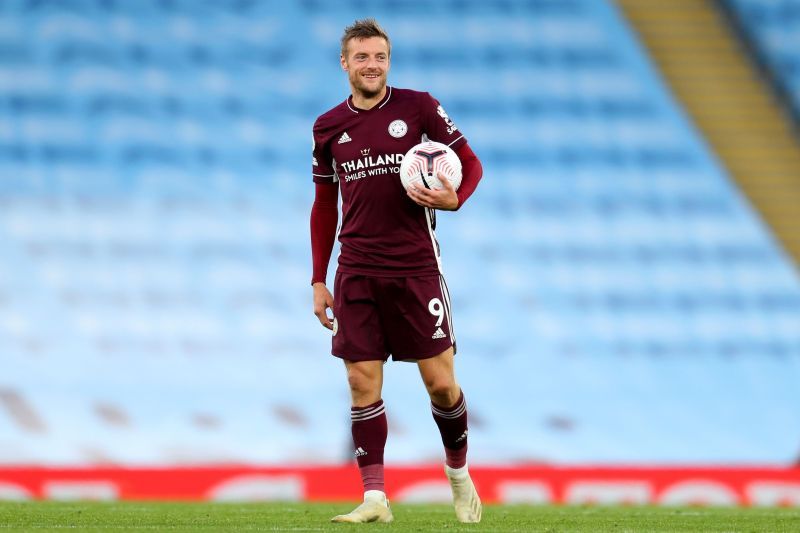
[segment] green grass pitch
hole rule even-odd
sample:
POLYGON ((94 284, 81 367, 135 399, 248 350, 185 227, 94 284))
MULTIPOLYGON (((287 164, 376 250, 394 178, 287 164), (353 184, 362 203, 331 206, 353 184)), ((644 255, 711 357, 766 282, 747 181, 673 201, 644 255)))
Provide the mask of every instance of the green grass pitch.
POLYGON ((482 523, 474 525, 459 524, 455 520, 451 507, 440 505, 393 505, 395 520, 393 524, 333 524, 329 522, 330 516, 351 510, 352 504, 284 503, 251 504, 179 503, 155 503, 145 502, 103 503, 26 502, 22 503, 0 503, 0 532, 91 531, 125 532, 264 531, 353 531, 358 530, 404 532, 447 531, 526 532, 786 532, 800 532, 800 508, 699 508, 524 506, 485 506, 482 523))

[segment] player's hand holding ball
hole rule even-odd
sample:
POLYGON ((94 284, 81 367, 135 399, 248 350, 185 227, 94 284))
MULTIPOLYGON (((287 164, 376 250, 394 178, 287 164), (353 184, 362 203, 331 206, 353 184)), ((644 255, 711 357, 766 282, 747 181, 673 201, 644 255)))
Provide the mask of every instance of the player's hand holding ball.
POLYGON ((460 185, 462 176, 461 162, 453 150, 443 144, 435 142, 424 142, 413 147, 406 153, 400 167, 400 177, 409 197, 420 206, 443 210, 454 210, 458 208, 459 202, 456 191, 460 185))
POLYGON ((459 202, 456 192, 451 183, 444 174, 438 173, 442 188, 438 189, 417 188, 414 184, 407 191, 407 195, 420 206, 442 210, 457 210, 459 202))

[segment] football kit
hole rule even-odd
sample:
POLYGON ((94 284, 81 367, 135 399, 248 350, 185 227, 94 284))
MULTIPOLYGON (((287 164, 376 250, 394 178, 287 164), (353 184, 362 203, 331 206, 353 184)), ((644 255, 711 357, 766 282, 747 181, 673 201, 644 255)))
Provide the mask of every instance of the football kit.
POLYGON ((438 102, 428 93, 388 87, 384 98, 369 111, 355 107, 351 97, 319 117, 313 127, 313 180, 318 183, 338 183, 342 202, 342 218, 339 236, 341 248, 334 288, 334 318, 333 355, 353 361, 393 358, 398 360, 419 359, 437 355, 455 343, 450 313, 449 296, 442 274, 439 247, 435 234, 435 211, 418 205, 407 196, 399 177, 399 171, 404 153, 423 140, 438 141, 457 151, 467 141, 438 102))

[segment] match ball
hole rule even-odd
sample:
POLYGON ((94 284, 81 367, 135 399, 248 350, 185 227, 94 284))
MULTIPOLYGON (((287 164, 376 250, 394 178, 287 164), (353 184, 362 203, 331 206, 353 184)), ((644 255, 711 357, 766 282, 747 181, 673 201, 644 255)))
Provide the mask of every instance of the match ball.
POLYGON ((400 176, 403 186, 407 191, 412 185, 418 188, 437 189, 444 188, 438 177, 438 173, 442 173, 450 182, 455 190, 459 189, 462 178, 462 165, 456 153, 449 147, 441 143, 429 141, 418 144, 410 149, 405 155, 400 165, 400 176))

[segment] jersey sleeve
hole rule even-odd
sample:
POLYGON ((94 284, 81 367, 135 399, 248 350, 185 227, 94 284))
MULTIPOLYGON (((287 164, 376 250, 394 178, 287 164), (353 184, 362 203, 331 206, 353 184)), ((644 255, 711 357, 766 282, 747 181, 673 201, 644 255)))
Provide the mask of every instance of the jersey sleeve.
POLYGON ((428 93, 422 93, 422 107, 424 131, 429 140, 439 142, 447 145, 454 150, 456 150, 466 143, 466 139, 438 101, 433 96, 428 93))
POLYGON ((333 167, 333 162, 327 142, 322 135, 318 127, 318 122, 314 126, 312 134, 312 175, 314 183, 319 183, 328 184, 337 182, 338 178, 333 167))

